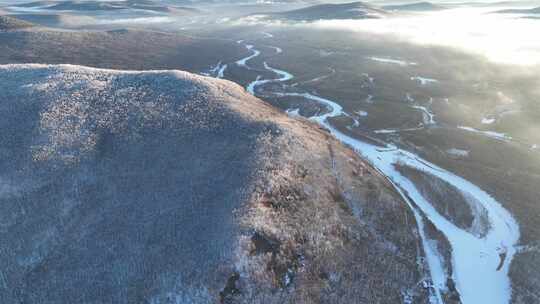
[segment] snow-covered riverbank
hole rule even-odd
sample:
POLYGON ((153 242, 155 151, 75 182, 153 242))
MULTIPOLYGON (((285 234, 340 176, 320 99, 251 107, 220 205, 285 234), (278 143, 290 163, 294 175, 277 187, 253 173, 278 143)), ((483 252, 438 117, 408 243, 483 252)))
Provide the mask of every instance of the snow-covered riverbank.
MULTIPOLYGON (((330 111, 310 118, 326 128, 337 138, 354 149, 363 157, 371 162, 395 187, 414 212, 417 222, 433 284, 432 303, 443 303, 442 293, 447 289, 447 275, 442 258, 435 245, 427 238, 424 226, 426 217, 448 239, 452 250, 452 278, 464 304, 490 303, 497 304, 509 303, 511 296, 511 287, 508 275, 510 263, 515 252, 515 246, 519 239, 519 228, 517 223, 509 212, 490 195, 472 183, 409 152, 390 145, 384 148, 350 137, 331 125, 327 119, 344 115, 348 116, 338 102, 306 92, 264 92, 277 97, 294 96, 325 105, 330 111), (449 219, 439 213, 434 207, 421 193, 413 182, 398 171, 396 167, 397 164, 412 168, 444 181, 461 192, 464 197, 480 204, 485 210, 489 219, 490 229, 484 237, 479 237, 458 227, 449 219)), ((278 78, 264 79, 260 76, 248 85, 247 90, 252 94, 257 95, 257 88, 272 82, 284 82, 293 79, 294 75, 282 70, 271 67, 265 62, 264 66, 267 71, 277 74, 278 78)), ((248 62, 260 55, 260 51, 256 50, 251 44, 245 46, 252 51, 251 55, 238 61, 238 65, 249 68, 248 62)), ((434 123, 433 117, 427 109, 427 123, 434 123)))

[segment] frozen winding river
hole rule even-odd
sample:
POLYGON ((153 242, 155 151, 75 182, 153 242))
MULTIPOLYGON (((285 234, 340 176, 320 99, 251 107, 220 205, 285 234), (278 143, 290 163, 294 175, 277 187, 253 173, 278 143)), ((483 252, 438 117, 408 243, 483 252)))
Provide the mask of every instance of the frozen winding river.
MULTIPOLYGON (((452 277, 460 294, 462 303, 467 304, 489 303, 494 304, 508 304, 511 298, 511 286, 508 274, 512 258, 516 251, 515 246, 519 239, 519 229, 518 224, 509 212, 490 195, 472 183, 409 152, 388 144, 384 147, 376 146, 351 137, 343 133, 329 123, 328 118, 349 114, 345 112, 338 102, 305 92, 266 92, 276 97, 294 96, 325 105, 330 111, 310 118, 326 128, 338 139, 352 148, 382 173, 394 186, 408 204, 415 216, 433 284, 431 299, 431 303, 443 303, 442 293, 446 290, 447 276, 441 255, 437 252, 436 245, 426 236, 424 218, 429 219, 439 231, 443 233, 450 243, 452 251, 452 277), (475 200, 485 209, 490 226, 484 237, 477 236, 457 226, 444 216, 440 214, 420 192, 415 184, 396 169, 396 163, 419 170, 448 183, 460 191, 462 195, 475 200)), ((253 95, 257 95, 257 88, 269 83, 283 82, 291 80, 295 77, 288 72, 274 68, 263 62, 264 68, 275 74, 277 78, 263 79, 260 75, 245 88, 253 95)), ((237 65, 250 70, 249 62, 262 53, 253 45, 238 41, 251 51, 250 55, 237 61, 237 65)), ((219 76, 223 77, 223 69, 219 76)), ((266 33, 267 38, 273 38, 266 33)))

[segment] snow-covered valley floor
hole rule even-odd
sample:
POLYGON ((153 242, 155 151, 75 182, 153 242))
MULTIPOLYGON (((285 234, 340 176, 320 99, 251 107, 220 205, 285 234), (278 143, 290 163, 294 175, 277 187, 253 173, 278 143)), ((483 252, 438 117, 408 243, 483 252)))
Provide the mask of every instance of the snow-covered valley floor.
MULTIPOLYGON (((443 295, 447 290, 449 275, 445 269, 442 256, 434 242, 428 238, 425 226, 427 219, 444 235, 450 244, 452 257, 452 273, 450 277, 454 282, 464 304, 490 303, 497 304, 509 303, 511 296, 511 286, 508 274, 512 259, 516 251, 515 247, 520 237, 518 224, 511 214, 489 194, 467 180, 421 158, 417 155, 389 144, 382 148, 344 134, 329 122, 329 118, 350 115, 344 111, 339 102, 303 91, 296 86, 288 93, 285 84, 282 90, 272 91, 265 88, 264 92, 265 96, 282 97, 297 97, 327 106, 328 111, 309 118, 331 131, 334 136, 349 146, 366 159, 389 180, 414 212, 432 280, 432 303, 443 303, 443 295), (484 236, 478 236, 455 225, 452 220, 439 213, 432 203, 420 193, 417 185, 398 171, 397 165, 405 166, 423 172, 436 179, 442 180, 458 190, 466 200, 478 203, 487 215, 489 222, 489 229, 484 236)), ((276 77, 266 79, 260 76, 247 85, 247 90, 254 95, 260 95, 257 90, 270 83, 284 83, 296 78, 291 73, 270 66, 264 61, 264 67, 268 72, 272 72, 276 77)), ((250 69, 249 62, 262 53, 251 44, 247 44, 243 41, 237 41, 245 46, 253 53, 235 62, 239 66, 250 69)), ((430 114, 428 120, 433 121, 430 114)))

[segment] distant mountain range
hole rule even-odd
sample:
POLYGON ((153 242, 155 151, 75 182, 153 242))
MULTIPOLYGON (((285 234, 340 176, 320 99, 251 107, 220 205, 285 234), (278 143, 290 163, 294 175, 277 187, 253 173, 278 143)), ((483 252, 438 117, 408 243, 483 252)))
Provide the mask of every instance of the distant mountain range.
POLYGON ((14 18, 7 16, 0 16, 0 31, 12 30, 26 28, 31 27, 34 25, 32 23, 24 21, 14 18))
POLYGON ((432 2, 415 2, 417 3, 412 3, 396 5, 390 5, 381 7, 385 10, 392 11, 434 11, 447 9, 444 6, 431 3, 432 2))
POLYGON ((92 1, 94 0, 86 1, 70 0, 66 1, 55 0, 51 1, 38 1, 20 4, 15 6, 25 8, 43 8, 48 10, 69 11, 106 11, 115 10, 134 9, 158 12, 169 12, 176 10, 196 11, 196 9, 191 8, 167 5, 159 1, 143 0, 110 1, 92 1))
POLYGON ((510 14, 540 14, 540 7, 534 7, 536 8, 522 9, 512 9, 500 10, 495 13, 510 14))
POLYGON ((353 3, 333 4, 322 4, 311 6, 304 8, 269 14, 265 14, 266 18, 273 19, 295 21, 311 21, 320 20, 343 19, 365 19, 380 18, 388 14, 387 12, 374 6, 361 2, 351 2, 353 3))

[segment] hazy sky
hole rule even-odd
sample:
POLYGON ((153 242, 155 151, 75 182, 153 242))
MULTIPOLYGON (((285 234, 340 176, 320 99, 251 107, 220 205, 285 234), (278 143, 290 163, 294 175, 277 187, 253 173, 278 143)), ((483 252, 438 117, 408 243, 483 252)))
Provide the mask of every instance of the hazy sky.
POLYGON ((408 16, 366 20, 337 20, 316 22, 318 26, 363 32, 394 35, 401 39, 421 44, 431 44, 457 48, 485 56, 489 59, 496 62, 527 65, 540 64, 540 40, 536 34, 540 31, 540 19, 528 19, 518 15, 497 14, 492 11, 502 9, 498 8, 460 8, 420 14, 415 14, 408 16))

